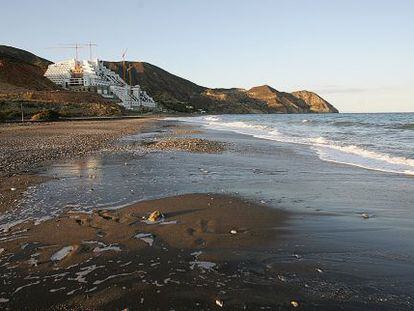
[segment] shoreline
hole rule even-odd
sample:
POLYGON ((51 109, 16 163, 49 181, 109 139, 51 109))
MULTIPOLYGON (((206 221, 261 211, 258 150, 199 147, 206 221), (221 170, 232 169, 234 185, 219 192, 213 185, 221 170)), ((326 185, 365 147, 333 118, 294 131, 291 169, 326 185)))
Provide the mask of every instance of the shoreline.
POLYGON ((49 177, 38 177, 38 170, 58 161, 66 161, 91 155, 105 148, 113 146, 115 141, 121 137, 139 131, 148 130, 156 126, 157 119, 152 117, 130 120, 110 120, 109 124, 104 121, 71 121, 16 124, 0 124, 0 213, 13 208, 19 200, 21 194, 29 188, 49 179, 49 177))
MULTIPOLYGON (((18 239, 6 242, 19 254, 14 261, 27 264, 38 259, 30 257, 41 249, 41 267, 28 267, 34 272, 42 267, 42 278, 13 282, 19 287, 38 282, 48 288, 55 267, 70 273, 73 280, 87 272, 86 283, 80 282, 80 288, 72 286, 78 282, 62 277, 54 277, 62 285, 42 294, 50 296, 56 309, 114 309, 128 306, 149 308, 214 309, 218 298, 228 309, 261 308, 292 309, 291 300, 306 309, 333 310, 339 305, 355 309, 408 310, 411 303, 409 273, 404 277, 399 276, 413 264, 401 255, 400 247, 407 249, 408 238, 398 242, 385 240, 390 229, 386 212, 375 210, 364 201, 367 191, 358 185, 362 182, 384 196, 377 196, 376 205, 395 203, 397 193, 402 203, 407 201, 405 193, 397 192, 400 179, 396 175, 387 183, 382 175, 372 174, 353 168, 324 163, 305 150, 294 146, 268 142, 232 133, 218 132, 159 119, 149 130, 125 136, 111 148, 80 160, 60 161, 40 175, 56 177, 30 193, 30 200, 24 202, 27 208, 32 207, 38 216, 53 207, 60 213, 34 227, 29 223, 21 224, 11 230, 31 228, 18 234, 27 235, 32 244, 23 248, 24 242, 18 239), (166 208, 166 221, 179 222, 142 228, 141 217, 158 208, 166 208), (76 254, 57 264, 50 260, 54 252, 71 245, 76 254), (56 224, 62 228, 63 238, 47 247, 33 243, 50 237, 56 224), (212 213, 194 210, 194 206, 208 205, 213 197, 223 205, 212 213), (167 148, 153 149, 145 147, 147 143, 166 140, 178 142, 167 148), (217 142, 227 147, 216 152, 200 152, 212 142, 217 142), (143 240, 130 238, 138 234, 154 235, 153 247, 143 240), (251 205, 257 213, 249 213, 247 209, 231 213, 234 202, 241 206, 251 205), (200 143, 192 151, 182 147, 182 139, 200 143), (249 223, 247 232, 253 233, 249 239, 243 232, 242 221, 249 223), (107 275, 102 268, 89 272, 88 267, 108 265, 107 275), (220 222, 236 225, 234 236, 230 227, 221 228, 220 222), (358 203, 345 201, 349 194, 359 197, 358 203), (169 285, 173 296, 160 300, 169 285), (389 284, 379 281, 382 271, 390 271, 385 278, 389 284), (125 207, 103 211, 107 207, 120 205, 125 207), (371 216, 367 221, 361 218, 363 211, 371 216), (106 285, 93 290, 93 282, 106 285), (109 234, 97 234, 103 227, 109 234), (208 290, 197 287, 205 282, 208 290), (382 251, 394 243, 392 250, 382 251), (107 250, 93 253, 95 248, 107 250), (351 211, 343 209, 346 203, 351 211), (160 193, 163 198, 154 200, 160 193), (343 191, 345 184, 350 190, 343 191), (127 204, 135 200, 140 203, 127 204)), ((18 291, 21 295, 32 290, 44 291, 33 284, 18 291)), ((7 269, 4 252, 0 257, 3 269, 7 269)), ((12 293, 5 304, 14 303, 12 293)), ((25 297, 14 306, 26 303, 25 297)))

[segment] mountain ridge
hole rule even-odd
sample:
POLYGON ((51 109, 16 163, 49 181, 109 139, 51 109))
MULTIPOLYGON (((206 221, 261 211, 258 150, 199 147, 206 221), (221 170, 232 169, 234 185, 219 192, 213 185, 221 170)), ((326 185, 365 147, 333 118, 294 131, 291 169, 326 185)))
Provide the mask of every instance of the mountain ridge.
MULTIPOLYGON (((204 111, 210 113, 315 113, 338 112, 338 110, 317 94, 309 91, 299 91, 291 93, 281 92, 268 85, 255 86, 247 90, 239 88, 210 88, 196 84, 189 80, 173 74, 161 68, 146 62, 136 62, 126 61, 126 67, 130 69, 125 80, 133 85, 138 84, 151 96, 169 110, 183 112, 204 111)), ((0 95, 11 90, 15 93, 28 91, 57 92, 65 92, 43 76, 46 69, 51 62, 24 50, 8 46, 0 45, 0 95)), ((105 66, 123 76, 122 62, 104 61, 105 66)), ((89 94, 85 98, 85 103, 90 100, 97 101, 97 97, 89 94)), ((79 100, 83 96, 79 94, 75 97, 79 100)))

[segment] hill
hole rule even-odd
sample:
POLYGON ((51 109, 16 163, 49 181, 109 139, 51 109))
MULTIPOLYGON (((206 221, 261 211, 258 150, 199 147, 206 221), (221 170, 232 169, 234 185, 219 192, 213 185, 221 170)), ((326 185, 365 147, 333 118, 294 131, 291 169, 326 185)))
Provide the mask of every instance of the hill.
POLYGON ((52 110, 64 117, 83 116, 98 116, 119 115, 123 113, 124 109, 113 101, 108 100, 95 93, 87 93, 73 92, 61 89, 49 80, 43 76, 48 66, 51 62, 24 50, 8 46, 0 45, 0 120, 11 120, 21 118, 21 104, 23 104, 25 117, 29 118, 42 111, 52 110))
POLYGON ((57 89, 53 83, 43 76, 44 73, 51 62, 26 51, 12 47, 1 45, 0 48, 0 90, 4 91, 6 90, 10 92, 29 89, 32 90, 52 90, 57 89))
MULTIPOLYGON (((169 110, 184 112, 190 112, 201 110, 211 113, 312 113, 339 112, 332 105, 318 95, 308 91, 301 91, 289 93, 279 91, 267 85, 254 87, 248 90, 238 88, 224 89, 213 89, 198 85, 186 79, 179 77, 151 64, 143 62, 126 62, 127 68, 131 68, 128 73, 126 80, 134 85, 139 84, 151 96, 169 110)), ((43 76, 48 66, 51 62, 26 51, 8 46, 0 46, 0 101, 26 101, 40 103, 66 104, 70 103, 81 104, 89 103, 108 104, 113 104, 113 101, 109 101, 94 93, 81 93, 62 90, 43 76)), ((105 61, 105 65, 122 76, 122 63, 105 61)))
MULTIPOLYGON (((248 90, 238 88, 226 89, 213 89, 198 85, 190 81, 172 74, 158 67, 148 63, 142 62, 126 62, 126 67, 130 69, 126 78, 133 84, 140 84, 154 99, 168 108, 180 111, 186 111, 188 106, 192 106, 196 109, 206 110, 209 113, 314 113, 337 112, 339 111, 325 100, 315 93, 307 91, 302 91, 291 93, 281 92, 271 87, 266 85, 254 87, 248 90)), ((112 62, 106 61, 105 65, 122 76, 122 62, 112 62)))

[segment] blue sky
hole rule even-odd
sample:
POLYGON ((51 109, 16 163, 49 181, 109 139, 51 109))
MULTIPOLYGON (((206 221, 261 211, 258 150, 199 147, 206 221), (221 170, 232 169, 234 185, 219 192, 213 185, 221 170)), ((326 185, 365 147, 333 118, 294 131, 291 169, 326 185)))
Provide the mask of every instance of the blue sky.
MULTIPOLYGON (((414 1, 329 0, 289 0, 283 1, 257 0, 251 1, 215 0, 202 1, 192 0, 102 1, 44 1, 14 0, 1 3, 0 33, 1 43, 25 49, 53 61, 73 57, 73 51, 47 48, 60 44, 92 41, 98 44, 94 54, 102 59, 119 60, 123 49, 128 48, 127 59, 149 62, 201 85, 212 87, 236 87, 249 88, 257 85, 268 84, 279 90, 290 91, 305 89, 316 91, 344 112, 414 111, 414 98, 412 91, 414 84, 414 1)), ((80 54, 87 59, 88 54, 86 49, 80 54)))

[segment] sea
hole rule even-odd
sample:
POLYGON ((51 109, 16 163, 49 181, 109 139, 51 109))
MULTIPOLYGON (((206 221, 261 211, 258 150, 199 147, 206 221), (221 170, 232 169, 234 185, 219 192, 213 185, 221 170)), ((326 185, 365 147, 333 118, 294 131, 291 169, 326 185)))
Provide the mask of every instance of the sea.
POLYGON ((210 129, 236 132, 268 140, 305 145, 314 150, 321 160, 351 165, 368 169, 401 174, 414 175, 414 113, 342 113, 338 114, 282 114, 210 115, 188 118, 173 118, 183 121, 200 124, 210 129))

